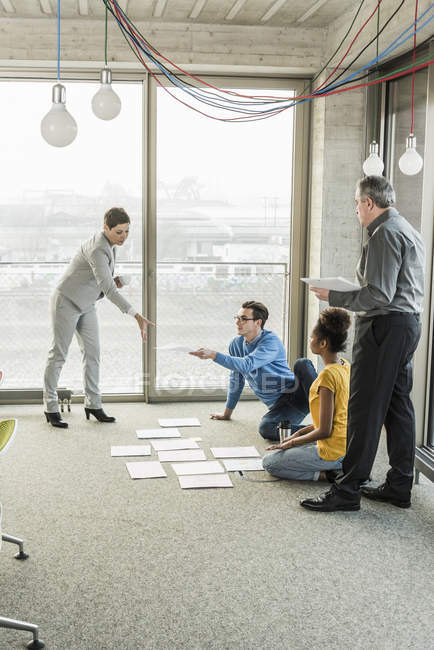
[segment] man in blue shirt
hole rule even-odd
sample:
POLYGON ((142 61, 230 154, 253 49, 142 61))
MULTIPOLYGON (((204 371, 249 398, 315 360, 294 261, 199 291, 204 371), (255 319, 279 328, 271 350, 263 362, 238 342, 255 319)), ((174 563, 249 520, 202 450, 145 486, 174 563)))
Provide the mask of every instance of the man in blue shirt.
MULTIPOLYGON (((231 371, 228 395, 225 409, 222 414, 212 414, 210 418, 220 420, 229 420, 237 404, 246 381, 255 394, 270 409, 263 417, 259 426, 259 433, 266 439, 279 440, 277 428, 279 421, 289 421, 292 425, 298 425, 309 412, 309 387, 317 375, 312 363, 307 359, 296 360, 293 373, 288 365, 285 349, 279 337, 269 330, 265 330, 264 326, 269 314, 267 308, 262 303, 254 301, 246 301, 235 317, 238 334, 229 344, 229 356, 204 347, 189 353, 201 359, 210 359, 231 371)), ((292 433, 300 427, 293 426, 292 433)))

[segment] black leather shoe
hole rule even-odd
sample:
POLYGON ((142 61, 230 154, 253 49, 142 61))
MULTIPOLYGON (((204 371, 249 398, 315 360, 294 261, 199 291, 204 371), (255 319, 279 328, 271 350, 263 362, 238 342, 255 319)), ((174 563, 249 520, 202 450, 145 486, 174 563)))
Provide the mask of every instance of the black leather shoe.
POLYGON ((306 499, 300 502, 300 505, 308 509, 325 512, 342 511, 356 511, 360 509, 360 502, 352 500, 348 498, 340 492, 333 485, 327 492, 315 498, 310 499, 306 499))
POLYGON ((44 412, 47 422, 51 423, 52 426, 60 428, 68 428, 68 423, 62 420, 61 416, 59 412, 45 412, 44 410, 44 412))
POLYGON ((377 487, 362 487, 361 491, 363 495, 369 499, 379 501, 387 502, 401 508, 408 508, 411 506, 410 493, 404 497, 392 491, 385 482, 377 487))
POLYGON ((102 408, 98 409, 94 409, 85 407, 85 409, 86 419, 89 420, 90 416, 91 415, 92 415, 100 422, 116 422, 115 417, 109 416, 106 414, 102 408))

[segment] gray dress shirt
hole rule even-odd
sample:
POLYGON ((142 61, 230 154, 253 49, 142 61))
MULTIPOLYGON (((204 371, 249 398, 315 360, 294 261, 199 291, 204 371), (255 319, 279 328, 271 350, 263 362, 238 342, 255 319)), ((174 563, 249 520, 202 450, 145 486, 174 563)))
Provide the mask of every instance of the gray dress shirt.
POLYGON ((419 233, 393 208, 389 208, 367 226, 369 238, 363 248, 356 272, 361 289, 349 292, 329 291, 329 304, 356 312, 363 317, 367 317, 397 312, 420 313, 422 309, 422 301, 424 293, 424 269, 425 251, 423 241, 419 233))

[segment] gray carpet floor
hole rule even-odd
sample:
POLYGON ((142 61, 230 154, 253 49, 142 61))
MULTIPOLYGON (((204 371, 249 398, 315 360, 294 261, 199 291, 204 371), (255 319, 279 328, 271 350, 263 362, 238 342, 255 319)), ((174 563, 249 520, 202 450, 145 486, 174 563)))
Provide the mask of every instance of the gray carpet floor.
MULTIPOLYGON (((4 543, 0 558, 0 614, 37 623, 48 650, 220 649, 367 650, 427 649, 433 647, 433 540, 434 486, 426 481, 414 488, 412 509, 402 510, 386 504, 363 501, 361 512, 324 514, 308 512, 299 506, 299 499, 320 493, 325 485, 299 482, 251 483, 232 473, 233 489, 181 490, 172 468, 167 464, 168 478, 131 481, 122 458, 110 458, 110 445, 137 443, 135 428, 157 427, 158 417, 200 417, 202 428, 181 430, 184 436, 202 436, 201 446, 211 460, 210 446, 255 445, 262 454, 266 444, 255 431, 264 407, 255 402, 242 402, 230 422, 210 421, 208 413, 221 409, 222 404, 202 403, 158 405, 108 403, 107 411, 119 419, 114 425, 86 421, 80 404, 66 415, 71 427, 63 432, 44 423, 40 406, 0 407, 0 418, 19 417, 19 429, 15 445, 0 460, 0 499, 3 504, 3 532, 24 537, 29 560, 19 563, 13 558, 15 547, 4 543)), ((0 629, 0 649, 19 648, 32 637, 26 633, 0 629)), ((380 482, 388 468, 383 440, 372 476, 380 482)), ((250 478, 264 478, 264 472, 251 472, 250 478)))

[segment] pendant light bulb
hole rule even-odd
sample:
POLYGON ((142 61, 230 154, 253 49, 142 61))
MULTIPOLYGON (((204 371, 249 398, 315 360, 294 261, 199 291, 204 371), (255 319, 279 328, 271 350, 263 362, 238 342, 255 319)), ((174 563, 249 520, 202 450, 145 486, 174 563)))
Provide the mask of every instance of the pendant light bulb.
POLYGON ((416 138, 412 132, 406 140, 406 150, 399 160, 399 167, 402 173, 410 176, 418 174, 421 170, 423 166, 423 159, 416 150, 416 138))
POLYGON ((116 118, 121 109, 121 101, 119 97, 112 87, 111 82, 112 78, 111 71, 107 66, 101 70, 100 78, 101 84, 99 91, 94 96, 92 100, 92 109, 94 114, 99 118, 103 120, 110 120, 116 118))
POLYGON ((372 175, 379 176, 383 174, 384 164, 382 160, 378 155, 379 149, 378 143, 374 139, 371 143, 369 147, 369 154, 368 158, 364 161, 363 166, 363 171, 367 177, 372 175))
POLYGON ((65 88, 62 84, 58 83, 53 86, 52 93, 52 106, 50 110, 44 117, 41 122, 41 134, 45 141, 52 146, 59 147, 65 147, 72 143, 76 137, 77 133, 77 125, 74 119, 67 110, 65 105, 66 97, 66 92, 65 88))

